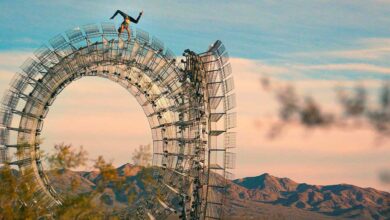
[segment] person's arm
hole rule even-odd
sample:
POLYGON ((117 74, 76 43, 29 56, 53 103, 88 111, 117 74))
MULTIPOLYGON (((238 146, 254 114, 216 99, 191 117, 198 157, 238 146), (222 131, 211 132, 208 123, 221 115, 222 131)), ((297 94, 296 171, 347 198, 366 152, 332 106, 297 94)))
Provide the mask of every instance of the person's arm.
POLYGON ((131 17, 130 16, 130 21, 137 24, 139 20, 143 13, 143 11, 141 11, 138 16, 137 19, 135 19, 131 17))

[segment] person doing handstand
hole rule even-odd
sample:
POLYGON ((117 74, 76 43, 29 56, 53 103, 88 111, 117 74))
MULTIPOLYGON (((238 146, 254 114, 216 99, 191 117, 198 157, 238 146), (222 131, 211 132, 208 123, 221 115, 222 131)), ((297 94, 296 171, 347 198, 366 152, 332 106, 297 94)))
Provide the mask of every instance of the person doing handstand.
POLYGON ((132 22, 137 24, 140 18, 143 13, 143 11, 140 12, 137 18, 138 19, 134 19, 134 18, 119 10, 118 9, 110 19, 114 19, 115 18, 117 14, 119 14, 123 17, 124 21, 122 22, 120 27, 118 29, 118 37, 120 38, 121 33, 125 30, 127 31, 128 35, 128 40, 130 40, 130 30, 129 26, 131 22, 132 22))

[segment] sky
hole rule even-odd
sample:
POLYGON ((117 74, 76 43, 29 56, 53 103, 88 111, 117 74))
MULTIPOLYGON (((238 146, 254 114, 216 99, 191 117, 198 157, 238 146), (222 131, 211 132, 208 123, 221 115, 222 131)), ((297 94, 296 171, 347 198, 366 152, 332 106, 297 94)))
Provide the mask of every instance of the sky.
MULTIPOLYGON (((293 83, 300 93, 314 95, 327 109, 333 109, 335 105, 333 88, 337 84, 349 86, 365 84, 373 94, 382 81, 390 79, 390 1, 385 0, 369 1, 350 0, 340 1, 311 0, 279 1, 264 0, 260 1, 175 1, 171 0, 165 1, 51 1, 47 0, 25 1, 0 1, 0 93, 6 91, 8 84, 23 62, 37 48, 56 35, 74 27, 94 23, 107 22, 115 10, 120 9, 134 16, 144 9, 144 15, 136 26, 157 37, 178 56, 187 48, 203 53, 215 40, 221 40, 228 49, 235 79, 235 91, 237 95, 238 133, 237 163, 235 171, 236 177, 253 176, 266 172, 276 176, 288 177, 296 181, 314 184, 328 184, 347 183, 390 191, 390 186, 382 184, 377 177, 381 170, 390 169, 390 142, 379 143, 375 141, 376 134, 368 127, 352 130, 339 129, 318 129, 310 131, 299 125, 290 125, 285 133, 276 139, 269 139, 266 134, 276 115, 277 104, 274 97, 261 88, 260 77, 265 75, 279 83, 293 83)), ((151 136, 147 121, 135 99, 119 86, 105 79, 85 78, 71 84, 59 95, 49 113, 43 129, 44 148, 50 150, 55 143, 71 143, 75 146, 83 145, 92 158, 102 154, 120 164, 129 161, 131 153, 138 145, 151 143, 151 136)), ((118 17, 114 22, 118 25, 121 21, 118 17)))

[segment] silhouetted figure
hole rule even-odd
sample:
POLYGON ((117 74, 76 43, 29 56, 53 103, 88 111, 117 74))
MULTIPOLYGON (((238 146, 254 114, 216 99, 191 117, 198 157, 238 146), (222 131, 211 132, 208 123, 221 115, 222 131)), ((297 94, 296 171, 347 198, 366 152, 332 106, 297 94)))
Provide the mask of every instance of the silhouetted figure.
POLYGON ((119 38, 124 29, 127 31, 128 35, 128 40, 130 40, 130 27, 129 29, 130 22, 137 23, 139 23, 138 22, 140 18, 143 13, 143 11, 140 12, 137 18, 138 19, 134 19, 134 18, 119 10, 118 9, 110 19, 114 19, 115 18, 117 14, 119 14, 123 17, 124 21, 122 22, 120 27, 118 29, 118 36, 119 38))

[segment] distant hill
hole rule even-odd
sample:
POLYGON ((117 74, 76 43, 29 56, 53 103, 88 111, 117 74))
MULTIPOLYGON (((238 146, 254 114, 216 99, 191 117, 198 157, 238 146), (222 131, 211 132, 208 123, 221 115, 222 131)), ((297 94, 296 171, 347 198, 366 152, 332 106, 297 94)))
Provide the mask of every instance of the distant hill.
POLYGON ((299 184, 287 178, 281 178, 275 177, 266 173, 259 176, 236 179, 229 184, 229 195, 233 200, 242 201, 250 201, 259 202, 264 204, 281 205, 287 207, 296 208, 325 214, 329 216, 360 219, 390 219, 390 193, 381 191, 371 188, 363 188, 351 185, 343 184, 323 186, 314 185, 310 185, 303 183, 299 184))
MULTIPOLYGON (((315 220, 328 219, 390 219, 390 193, 381 191, 371 188, 363 188, 351 185, 344 184, 324 186, 310 185, 303 183, 298 183, 288 178, 278 178, 266 173, 261 175, 228 181, 228 188, 226 202, 224 219, 299 219, 315 220)), ((128 163, 117 168, 119 175, 125 178, 125 184, 132 184, 127 191, 119 190, 114 187, 107 186, 97 197, 95 201, 99 201, 107 208, 118 208, 125 207, 128 203, 128 197, 131 193, 136 194, 138 198, 145 194, 144 186, 141 180, 142 168, 128 163)), ((71 183, 77 182, 78 184, 74 193, 88 193, 95 189, 101 180, 100 174, 96 171, 88 172, 84 171, 80 172, 65 170, 59 175, 54 175, 54 172, 49 172, 48 175, 55 189, 59 192, 69 191, 71 183)))

